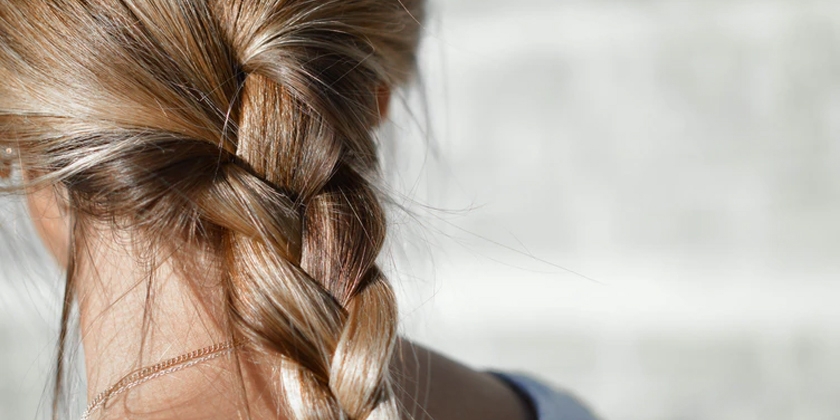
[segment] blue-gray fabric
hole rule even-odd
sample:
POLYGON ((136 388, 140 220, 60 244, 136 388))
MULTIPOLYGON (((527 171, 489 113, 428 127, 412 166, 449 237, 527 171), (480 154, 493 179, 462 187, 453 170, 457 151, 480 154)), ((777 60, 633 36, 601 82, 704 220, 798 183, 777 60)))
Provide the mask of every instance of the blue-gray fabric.
POLYGON ((530 402, 537 420, 595 420, 599 419, 580 400, 568 393, 555 389, 528 375, 513 373, 492 371, 491 373, 503 380, 516 390, 530 402))

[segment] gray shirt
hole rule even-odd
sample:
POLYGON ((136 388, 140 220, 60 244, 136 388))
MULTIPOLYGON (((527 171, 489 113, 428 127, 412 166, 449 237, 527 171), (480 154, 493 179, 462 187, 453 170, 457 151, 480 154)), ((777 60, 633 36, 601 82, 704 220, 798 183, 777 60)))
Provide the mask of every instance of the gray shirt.
POLYGON ((553 388, 527 375, 513 373, 492 371, 491 373, 507 383, 523 397, 530 404, 536 420, 598 420, 592 411, 579 400, 570 394, 553 388))

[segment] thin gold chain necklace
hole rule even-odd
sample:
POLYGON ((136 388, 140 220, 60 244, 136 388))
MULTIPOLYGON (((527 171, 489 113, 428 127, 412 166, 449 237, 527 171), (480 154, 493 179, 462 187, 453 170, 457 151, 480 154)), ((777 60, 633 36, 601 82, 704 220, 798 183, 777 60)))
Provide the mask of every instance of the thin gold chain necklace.
POLYGON ((113 385, 96 396, 87 407, 80 420, 89 420, 91 415, 97 410, 107 404, 108 400, 113 397, 151 380, 231 353, 238 345, 235 341, 218 343, 208 347, 187 353, 151 366, 140 368, 125 376, 113 385))

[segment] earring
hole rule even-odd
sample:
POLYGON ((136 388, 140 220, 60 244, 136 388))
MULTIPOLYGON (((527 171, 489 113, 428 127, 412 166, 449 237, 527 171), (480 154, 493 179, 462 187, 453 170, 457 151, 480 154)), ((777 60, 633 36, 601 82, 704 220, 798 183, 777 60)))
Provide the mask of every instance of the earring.
POLYGON ((11 175, 12 165, 15 156, 14 151, 11 147, 6 147, 4 148, 0 148, 0 179, 7 179, 11 175))

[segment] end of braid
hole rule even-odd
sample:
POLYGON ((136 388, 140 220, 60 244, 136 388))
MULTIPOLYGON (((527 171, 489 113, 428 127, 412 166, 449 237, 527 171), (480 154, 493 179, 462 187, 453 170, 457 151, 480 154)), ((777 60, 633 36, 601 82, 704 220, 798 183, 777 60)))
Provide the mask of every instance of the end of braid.
POLYGON ((351 298, 347 307, 348 317, 332 361, 330 388, 346 412, 351 414, 351 418, 366 419, 392 419, 397 412, 388 368, 397 338, 397 309, 393 292, 390 286, 378 270, 372 270, 371 277, 364 288, 351 298))

